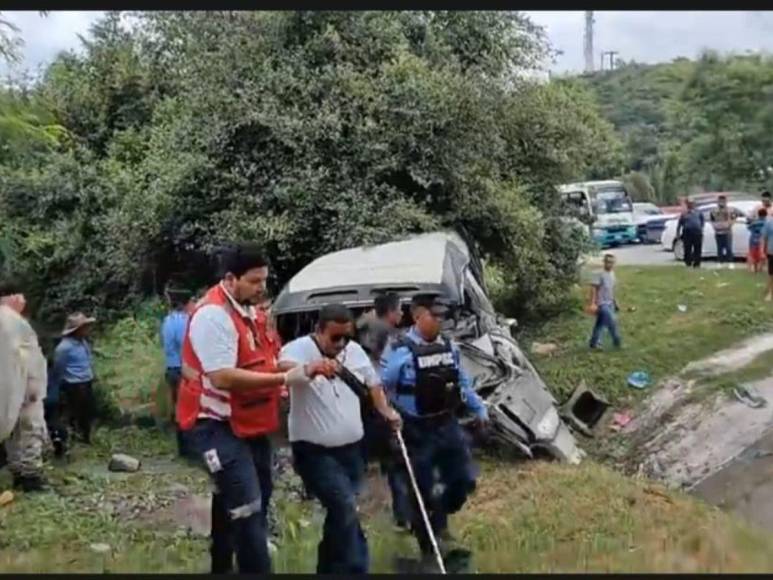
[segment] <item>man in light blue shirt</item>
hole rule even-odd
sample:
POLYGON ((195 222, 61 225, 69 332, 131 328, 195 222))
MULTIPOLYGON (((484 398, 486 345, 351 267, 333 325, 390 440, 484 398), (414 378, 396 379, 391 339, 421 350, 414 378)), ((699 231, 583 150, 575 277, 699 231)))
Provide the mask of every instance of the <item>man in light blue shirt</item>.
MULTIPOLYGON (((403 434, 420 491, 436 536, 444 542, 440 550, 447 554, 448 526, 448 515, 459 511, 476 485, 473 462, 468 440, 456 417, 456 411, 461 404, 465 406, 475 415, 477 424, 487 424, 488 416, 486 406, 474 390, 472 378, 462 369, 459 349, 439 333, 447 309, 437 301, 435 296, 423 294, 413 297, 411 311, 414 324, 402 340, 397 342, 389 355, 382 373, 382 382, 392 403, 402 416, 404 421, 403 434), (443 493, 439 495, 433 493, 436 470, 444 487, 443 493)), ((432 561, 433 549, 414 498, 412 512, 412 528, 425 559, 432 561)))
POLYGON ((79 312, 69 316, 62 334, 62 339, 56 348, 54 354, 53 377, 49 386, 65 400, 65 411, 71 424, 76 427, 85 443, 91 444, 91 428, 96 412, 96 405, 92 384, 94 379, 92 351, 87 339, 96 319, 90 318, 79 312))
MULTIPOLYGON (((165 377, 171 393, 171 406, 172 422, 176 424, 174 417, 177 400, 177 396, 181 379, 181 362, 182 348, 189 318, 193 307, 192 296, 186 291, 176 291, 167 292, 172 309, 163 320, 161 328, 161 339, 166 366, 165 377)), ((182 458, 186 453, 183 432, 177 427, 177 435, 178 453, 182 458)))

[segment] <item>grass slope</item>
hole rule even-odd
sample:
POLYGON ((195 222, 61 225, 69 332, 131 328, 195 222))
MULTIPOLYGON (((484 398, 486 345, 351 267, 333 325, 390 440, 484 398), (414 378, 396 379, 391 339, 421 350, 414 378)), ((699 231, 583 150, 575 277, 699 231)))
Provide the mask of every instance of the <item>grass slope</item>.
MULTIPOLYGON (((458 538, 474 550, 476 567, 481 572, 666 572, 749 572, 773 570, 773 536, 752 530, 716 509, 643 480, 629 479, 591 461, 579 467, 533 462, 506 465, 487 458, 483 461, 479 489, 461 513, 453 517, 452 526, 458 538)), ((206 494, 208 484, 203 473, 173 458, 173 438, 160 431, 129 428, 118 430, 99 429, 95 449, 76 448, 76 459, 70 466, 50 470, 58 491, 47 495, 18 495, 14 502, 0 509, 0 570, 11 572, 205 572, 208 566, 207 542, 163 517, 170 504, 169 490, 185 486, 191 493, 206 494), (146 462, 137 474, 110 474, 104 467, 113 451, 132 452, 146 462), (108 553, 96 553, 91 546, 100 542, 109 545, 108 553)), ((277 504, 283 529, 274 563, 277 572, 313 572, 323 515, 315 503, 287 502, 280 487, 277 504)), ((375 475, 362 502, 362 519, 369 539, 373 572, 393 572, 395 556, 416 556, 414 540, 391 530, 385 482, 375 475)), ((0 487, 7 483, 6 474, 0 474, 0 487)))
POLYGON ((617 269, 618 282, 619 320, 624 347, 621 351, 613 351, 606 337, 605 345, 609 350, 602 352, 590 352, 587 344, 593 324, 593 318, 583 313, 581 305, 587 294, 587 288, 577 289, 575 310, 526 333, 522 339, 524 347, 528 349, 533 341, 557 343, 559 350, 548 356, 532 355, 532 360, 560 401, 567 398, 581 381, 606 396, 614 403, 628 401, 638 395, 626 385, 626 378, 632 371, 643 370, 649 372, 654 382, 678 372, 688 363, 732 345, 745 337, 773 328, 773 307, 762 302, 764 278, 739 270, 691 270, 670 266, 658 267, 621 267, 617 269), (683 313, 677 308, 684 304, 688 309, 683 313))

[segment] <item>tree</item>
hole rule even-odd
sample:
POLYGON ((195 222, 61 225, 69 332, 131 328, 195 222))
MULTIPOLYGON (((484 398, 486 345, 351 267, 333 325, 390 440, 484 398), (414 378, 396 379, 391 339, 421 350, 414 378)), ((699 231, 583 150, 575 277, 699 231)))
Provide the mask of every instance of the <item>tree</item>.
POLYGON ((161 289, 171 275, 194 284, 208 283, 202 257, 224 242, 247 238, 261 243, 272 257, 278 285, 322 253, 356 245, 383 242, 408 233, 463 226, 483 253, 506 272, 511 292, 503 302, 517 315, 538 315, 555 307, 572 283, 581 243, 562 234, 553 205, 553 186, 571 176, 582 176, 615 165, 619 144, 582 89, 531 84, 516 73, 544 57, 545 41, 524 16, 512 13, 375 12, 158 12, 138 15, 138 25, 129 30, 115 13, 94 26, 81 54, 65 54, 52 64, 35 94, 72 135, 70 147, 49 152, 45 164, 0 168, 0 203, 13 226, 20 249, 15 268, 34 270, 44 282, 45 306, 53 313, 74 306, 117 310, 161 289))

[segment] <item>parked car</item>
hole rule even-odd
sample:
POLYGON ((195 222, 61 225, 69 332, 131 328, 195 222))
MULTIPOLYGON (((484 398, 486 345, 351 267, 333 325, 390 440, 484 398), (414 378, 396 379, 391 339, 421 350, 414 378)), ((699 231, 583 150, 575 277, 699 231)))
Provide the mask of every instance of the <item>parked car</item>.
MULTIPOLYGON (((739 258, 745 258, 747 254, 749 234, 748 225, 748 217, 760 205, 758 201, 729 201, 728 206, 735 211, 737 217, 732 229, 732 242, 734 257, 739 258)), ((718 256, 713 226, 710 220, 710 212, 717 207, 717 203, 710 203, 697 207, 703 213, 705 220, 702 251, 704 259, 718 256)), ((676 234, 679 216, 675 216, 667 222, 661 238, 661 243, 664 250, 673 251, 676 260, 684 260, 684 247, 681 239, 676 239, 676 234)))
POLYGON ((665 222, 663 219, 664 213, 662 209, 650 202, 635 202, 633 206, 634 222, 636 226, 638 240, 642 243, 657 243, 661 241, 659 237, 655 240, 648 237, 648 222, 655 220, 665 222))
POLYGON ((278 295, 273 307, 282 340, 290 340, 311 331, 321 307, 330 303, 344 304, 357 315, 371 308, 376 294, 389 291, 399 294, 407 315, 405 324, 410 324, 408 305, 413 295, 425 292, 438 293, 451 308, 444 329, 459 345, 464 366, 475 380, 475 388, 489 409, 493 438, 531 457, 538 451, 545 451, 554 457, 573 463, 579 462, 583 454, 570 431, 559 415, 556 401, 511 334, 515 321, 505 319, 496 313, 486 293, 481 262, 460 235, 453 232, 435 232, 379 245, 353 248, 325 255, 313 261, 292 278, 278 295))

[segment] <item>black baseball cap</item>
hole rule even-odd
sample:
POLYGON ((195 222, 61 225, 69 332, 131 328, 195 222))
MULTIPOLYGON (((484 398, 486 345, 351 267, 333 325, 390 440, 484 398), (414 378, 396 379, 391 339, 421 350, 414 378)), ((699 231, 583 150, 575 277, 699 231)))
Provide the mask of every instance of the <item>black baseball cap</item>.
POLYGON ((449 306, 439 293, 421 293, 413 296, 411 300, 411 307, 422 307, 427 309, 437 316, 445 316, 449 310, 449 306))

